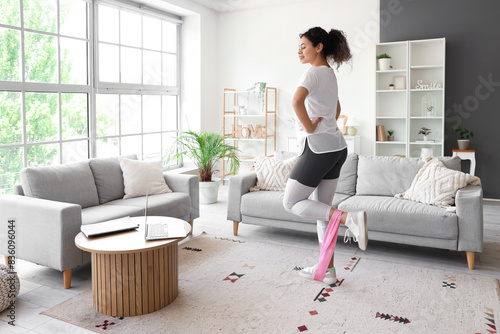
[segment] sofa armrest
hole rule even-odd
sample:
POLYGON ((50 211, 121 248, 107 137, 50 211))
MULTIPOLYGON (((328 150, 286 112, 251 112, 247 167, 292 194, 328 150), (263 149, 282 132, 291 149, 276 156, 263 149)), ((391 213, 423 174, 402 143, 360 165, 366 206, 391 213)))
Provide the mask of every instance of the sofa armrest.
MULTIPOLYGON (((5 195, 0 197, 0 219, 2 227, 0 235, 8 233, 7 225, 9 220, 15 220, 14 228, 15 244, 15 257, 63 271, 81 264, 83 260, 82 256, 83 252, 75 246, 74 237, 80 232, 81 224, 81 205, 72 204, 16 195, 5 195)), ((7 255, 6 237, 1 237, 0 254, 7 255)))
POLYGON ((468 185, 457 192, 455 199, 456 207, 456 211, 458 218, 459 232, 458 249, 459 251, 482 252, 483 240, 483 192, 481 186, 476 186, 468 185))
POLYGON ((255 172, 247 172, 234 176, 229 179, 228 203, 227 210, 227 219, 233 221, 241 222, 241 198, 244 194, 249 192, 250 188, 256 185, 257 180, 257 176, 255 172))
POLYGON ((187 193, 190 197, 191 201, 192 212, 191 210, 190 220, 193 220, 199 217, 199 178, 197 175, 181 174, 177 174, 166 172, 164 172, 164 178, 169 187, 175 192, 187 193))

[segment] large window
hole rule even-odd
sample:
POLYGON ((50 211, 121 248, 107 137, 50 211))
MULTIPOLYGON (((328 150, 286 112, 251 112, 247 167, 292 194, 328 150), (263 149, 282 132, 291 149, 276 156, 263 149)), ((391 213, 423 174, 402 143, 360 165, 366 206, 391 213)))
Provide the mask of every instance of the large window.
POLYGON ((134 12, 127 9, 112 7, 107 4, 99 4, 97 8, 98 12, 98 77, 96 107, 97 129, 103 129, 97 133, 96 154, 101 156, 136 153, 146 159, 157 159, 166 156, 177 133, 177 118, 179 86, 178 79, 178 42, 179 24, 162 18, 134 12))
POLYGON ((14 184, 19 182, 19 171, 24 167, 74 162, 91 157, 121 155, 136 153, 140 159, 161 158, 165 156, 178 132, 179 94, 179 20, 159 13, 147 12, 131 7, 118 7, 116 1, 112 3, 78 0, 1 0, 0 5, 0 193, 10 193, 14 184))

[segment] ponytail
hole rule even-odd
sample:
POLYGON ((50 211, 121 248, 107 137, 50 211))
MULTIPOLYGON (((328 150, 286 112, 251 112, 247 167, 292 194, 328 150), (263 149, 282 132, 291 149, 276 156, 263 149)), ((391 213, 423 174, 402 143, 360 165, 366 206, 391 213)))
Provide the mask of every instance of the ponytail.
POLYGON ((320 27, 315 27, 298 36, 305 37, 310 40, 315 48, 321 42, 323 46, 322 54, 330 65, 336 64, 337 69, 343 64, 349 62, 352 57, 352 55, 344 32, 339 30, 331 29, 329 33, 320 27))

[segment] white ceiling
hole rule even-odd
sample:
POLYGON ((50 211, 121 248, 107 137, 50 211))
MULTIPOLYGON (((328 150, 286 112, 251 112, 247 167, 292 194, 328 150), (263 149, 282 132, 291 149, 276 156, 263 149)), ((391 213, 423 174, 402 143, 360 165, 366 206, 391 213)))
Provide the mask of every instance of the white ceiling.
POLYGON ((229 12, 233 11, 253 9, 272 6, 276 6, 306 1, 308 0, 189 0, 218 12, 229 12))

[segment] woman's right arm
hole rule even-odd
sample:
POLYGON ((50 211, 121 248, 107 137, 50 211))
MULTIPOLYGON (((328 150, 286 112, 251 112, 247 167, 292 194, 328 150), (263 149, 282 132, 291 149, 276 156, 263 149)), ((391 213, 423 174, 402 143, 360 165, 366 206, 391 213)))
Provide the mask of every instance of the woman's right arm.
POLYGON ((313 121, 309 117, 306 110, 305 105, 305 100, 308 94, 309 94, 308 90, 304 87, 299 86, 296 90, 292 99, 292 105, 297 116, 297 117, 301 123, 303 128, 307 133, 311 133, 315 131, 317 125, 322 119, 321 117, 313 121))

